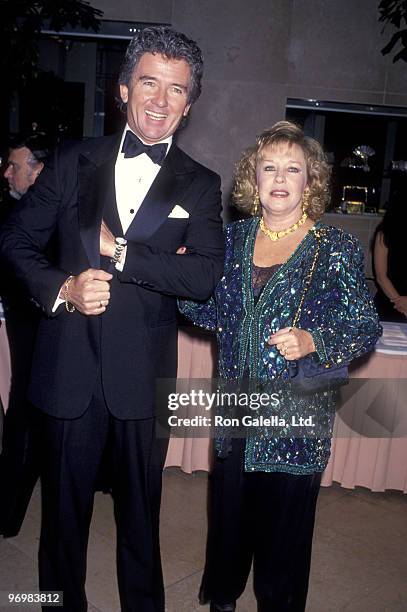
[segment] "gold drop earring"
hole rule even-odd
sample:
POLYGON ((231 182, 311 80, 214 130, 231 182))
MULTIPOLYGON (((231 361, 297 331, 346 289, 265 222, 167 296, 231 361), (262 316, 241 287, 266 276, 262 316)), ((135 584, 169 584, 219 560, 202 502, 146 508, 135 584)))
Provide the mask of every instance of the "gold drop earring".
POLYGON ((253 216, 257 216, 259 214, 260 210, 260 201, 258 189, 256 187, 256 191, 254 196, 252 208, 251 213, 253 216))
POLYGON ((309 188, 307 187, 303 190, 302 199, 301 203, 303 212, 307 212, 309 206, 310 192, 309 188))

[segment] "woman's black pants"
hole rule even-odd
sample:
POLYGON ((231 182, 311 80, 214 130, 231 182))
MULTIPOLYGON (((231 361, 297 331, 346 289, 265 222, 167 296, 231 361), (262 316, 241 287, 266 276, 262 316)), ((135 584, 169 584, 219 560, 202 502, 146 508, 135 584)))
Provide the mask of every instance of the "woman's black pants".
POLYGON ((205 569, 201 588, 200 597, 202 603, 209 601, 219 605, 234 603, 244 591, 253 561, 254 590, 258 606, 258 612, 303 612, 306 604, 316 503, 322 474, 296 475, 286 473, 244 472, 244 440, 232 440, 232 453, 224 459, 216 458, 209 485, 209 526, 205 569))

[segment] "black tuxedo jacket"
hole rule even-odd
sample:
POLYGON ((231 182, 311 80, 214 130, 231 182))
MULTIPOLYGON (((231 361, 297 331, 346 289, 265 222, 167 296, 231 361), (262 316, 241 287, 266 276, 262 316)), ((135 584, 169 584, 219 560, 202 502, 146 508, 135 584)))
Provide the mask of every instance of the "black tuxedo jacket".
POLYGON ((110 411, 119 418, 136 419, 149 417, 154 413, 157 377, 176 377, 177 354, 176 321, 176 297, 208 299, 220 277, 223 266, 223 242, 220 214, 220 179, 216 174, 194 161, 173 144, 156 178, 125 236, 129 240, 123 272, 112 271, 111 298, 106 313, 98 316, 84 316, 78 312, 68 313, 62 304, 53 315, 52 309, 60 289, 68 275, 76 275, 87 269, 105 267, 99 253, 100 226, 103 217, 115 235, 122 235, 115 198, 114 169, 120 138, 113 136, 63 146, 55 155, 4 226, 0 238, 1 254, 46 314, 41 321, 33 362, 29 398, 38 408, 56 417, 73 418, 80 416, 89 404, 96 380, 101 371, 105 395, 110 411), (52 237, 57 245, 56 260, 51 263, 43 253, 52 237), (184 209, 190 217, 176 218, 169 216, 176 204, 184 209), (176 255, 176 249, 182 245, 187 247, 188 255, 176 255))

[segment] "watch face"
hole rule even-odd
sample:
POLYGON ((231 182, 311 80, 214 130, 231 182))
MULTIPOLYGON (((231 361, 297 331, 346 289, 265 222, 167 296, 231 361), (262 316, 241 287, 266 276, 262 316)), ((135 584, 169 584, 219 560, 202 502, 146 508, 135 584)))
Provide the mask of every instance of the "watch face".
POLYGON ((127 242, 128 241, 124 238, 122 237, 118 237, 115 239, 115 243, 119 246, 126 246, 127 242))

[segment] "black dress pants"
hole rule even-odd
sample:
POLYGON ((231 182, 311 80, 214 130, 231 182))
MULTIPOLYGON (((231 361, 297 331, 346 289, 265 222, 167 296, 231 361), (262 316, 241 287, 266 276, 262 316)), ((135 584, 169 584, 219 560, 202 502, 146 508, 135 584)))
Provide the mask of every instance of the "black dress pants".
POLYGON ((224 459, 216 458, 209 485, 209 526, 205 569, 200 594, 201 603, 210 601, 219 605, 234 603, 243 594, 253 561, 254 588, 259 612, 303 612, 306 604, 316 503, 322 474, 294 475, 286 473, 244 472, 244 440, 232 440, 232 453, 224 459))
POLYGON ((82 612, 87 610, 85 589, 87 545, 95 490, 100 468, 109 452, 115 518, 117 529, 117 568, 121 607, 123 612, 164 612, 164 593, 159 544, 159 515, 161 494, 162 472, 168 442, 156 439, 154 419, 124 421, 114 418, 107 408, 99 382, 90 405, 82 416, 74 420, 57 419, 44 414, 43 420, 42 509, 42 522, 39 555, 40 591, 63 591, 65 612, 82 612))

